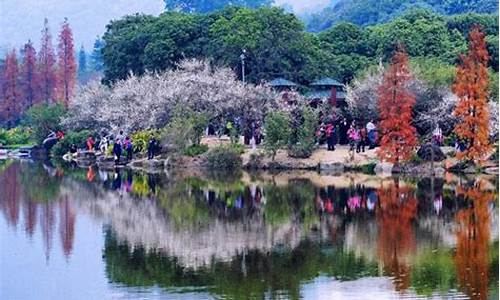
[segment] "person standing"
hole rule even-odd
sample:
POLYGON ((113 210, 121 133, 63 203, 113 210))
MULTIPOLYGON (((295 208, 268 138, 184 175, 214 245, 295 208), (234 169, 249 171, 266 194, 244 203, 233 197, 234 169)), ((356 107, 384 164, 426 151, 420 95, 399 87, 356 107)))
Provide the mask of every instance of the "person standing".
POLYGON ((366 129, 367 137, 369 145, 369 149, 373 149, 375 147, 376 139, 376 127, 372 119, 366 125, 366 129))
POLYGON ((352 124, 347 132, 348 140, 349 138, 350 151, 354 151, 357 144, 357 142, 359 139, 359 133, 354 126, 352 124))
POLYGON ((148 154, 148 160, 150 160, 154 158, 155 154, 156 142, 156 140, 153 136, 148 142, 148 146, 147 150, 148 154))
POLYGON ((336 130, 335 126, 331 123, 330 123, 326 126, 325 133, 326 131, 327 143, 327 150, 330 151, 334 151, 335 149, 335 143, 337 138, 336 135, 336 130))
POLYGON ((124 145, 126 153, 126 157, 127 161, 131 161, 132 160, 133 148, 132 142, 130 138, 130 137, 127 136, 125 139, 125 143, 124 145))
POLYGON ((119 164, 122 152, 122 146, 119 138, 117 138, 113 146, 113 152, 115 160, 115 165, 119 164))
POLYGON ((99 148, 102 154, 105 154, 103 155, 107 156, 108 146, 108 138, 105 136, 103 136, 100 141, 99 146, 99 148))
POLYGON ((348 132, 349 126, 346 118, 343 118, 339 125, 339 144, 344 145, 348 143, 347 130, 348 132))
POLYGON ((124 143, 125 136, 123 130, 120 130, 118 136, 117 134, 116 139, 119 139, 120 140, 120 144, 123 145, 124 143))
POLYGON ((367 140, 367 136, 366 129, 362 127, 359 130, 359 141, 357 145, 357 151, 358 153, 363 152, 365 152, 365 145, 367 140))
POLYGON ((91 152, 95 151, 94 150, 94 146, 95 142, 92 136, 93 135, 89 135, 86 142, 87 146, 87 150, 91 152))

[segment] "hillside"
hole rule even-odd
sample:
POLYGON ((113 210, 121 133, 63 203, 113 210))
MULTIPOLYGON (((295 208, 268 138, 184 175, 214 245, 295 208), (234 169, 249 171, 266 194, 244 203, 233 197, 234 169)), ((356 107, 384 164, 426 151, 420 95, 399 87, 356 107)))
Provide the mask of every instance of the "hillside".
POLYGON ((341 21, 345 21, 360 25, 370 25, 387 22, 393 19, 409 9, 420 8, 426 8, 438 13, 446 15, 462 14, 467 13, 498 13, 498 0, 358 0, 354 1, 350 0, 339 0, 337 1, 332 1, 332 6, 326 8, 319 13, 313 14, 304 18, 307 25, 307 30, 315 32, 324 30, 341 21))

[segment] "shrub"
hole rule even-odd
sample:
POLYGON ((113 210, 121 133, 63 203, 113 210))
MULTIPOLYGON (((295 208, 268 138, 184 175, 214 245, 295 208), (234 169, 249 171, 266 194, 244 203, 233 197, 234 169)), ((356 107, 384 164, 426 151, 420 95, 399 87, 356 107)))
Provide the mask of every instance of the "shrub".
POLYGON ((221 169, 230 170, 235 169, 241 166, 242 160, 239 152, 235 148, 230 145, 220 145, 210 150, 207 155, 207 164, 209 168, 214 169, 221 169))
POLYGON ((74 144, 79 148, 86 148, 86 140, 90 134, 95 136, 93 131, 87 130, 83 130, 81 131, 74 131, 66 133, 63 139, 62 139, 52 147, 51 151, 52 155, 57 156, 62 156, 68 152, 71 145, 74 144))
POLYGON ((264 123, 265 138, 264 139, 264 148, 267 153, 271 154, 273 161, 276 154, 279 149, 287 145, 290 137, 290 120, 288 115, 284 112, 280 111, 270 112, 266 117, 264 123))
POLYGON ((307 158, 311 156, 315 146, 315 135, 318 119, 316 114, 311 107, 307 106, 300 107, 299 115, 300 121, 294 139, 295 143, 290 143, 288 151, 289 156, 299 158, 307 158))
POLYGON ((56 131, 61 129, 60 123, 62 119, 66 113, 66 108, 62 104, 58 103, 53 105, 45 105, 47 104, 36 105, 27 110, 24 117, 22 121, 23 125, 24 125, 32 129, 32 139, 37 143, 41 144, 43 141, 51 131, 56 131))
POLYGON ((196 144, 188 147, 184 152, 185 155, 192 157, 200 155, 208 151, 208 146, 205 144, 196 144))
POLYGON ((16 145, 27 144, 29 143, 31 131, 27 129, 18 127, 17 127, 7 130, 0 128, 0 145, 16 145))
POLYGON ((196 112, 192 110, 179 107, 175 107, 172 118, 170 122, 165 129, 164 137, 165 142, 172 145, 176 151, 183 153, 189 146, 199 144, 209 120, 208 116, 202 112, 196 112))
POLYGON ((161 135, 159 131, 157 130, 151 129, 149 130, 145 130, 137 131, 131 134, 131 136, 130 136, 132 140, 134 151, 136 153, 146 152, 149 140, 154 137, 155 139, 160 140, 161 135))

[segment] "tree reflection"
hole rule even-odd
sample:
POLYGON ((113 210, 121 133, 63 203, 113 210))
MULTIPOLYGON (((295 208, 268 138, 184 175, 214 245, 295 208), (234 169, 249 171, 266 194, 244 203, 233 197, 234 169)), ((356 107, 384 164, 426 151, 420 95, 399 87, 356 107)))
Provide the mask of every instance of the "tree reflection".
POLYGON ((457 242, 456 251, 454 259, 456 265, 458 280, 461 290, 473 299, 487 299, 488 290, 489 252, 490 228, 490 216, 488 207, 493 199, 493 193, 483 190, 481 181, 471 186, 457 187, 457 193, 468 201, 468 207, 459 211, 456 215, 457 230, 456 233, 457 242))
POLYGON ((378 190, 379 202, 379 206, 376 212, 377 221, 379 229, 378 244, 378 254, 381 261, 383 263, 384 273, 394 278, 395 287, 397 291, 402 291, 408 289, 410 282, 410 274, 411 268, 409 259, 415 250, 415 238, 412 221, 414 220, 417 210, 417 201, 415 197, 413 188, 406 186, 400 187, 397 180, 388 187, 383 187, 378 190))

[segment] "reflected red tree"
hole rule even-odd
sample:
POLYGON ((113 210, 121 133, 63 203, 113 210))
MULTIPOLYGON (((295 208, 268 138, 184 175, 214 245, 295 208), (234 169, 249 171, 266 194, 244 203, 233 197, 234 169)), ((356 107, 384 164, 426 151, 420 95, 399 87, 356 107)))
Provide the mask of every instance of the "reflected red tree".
POLYGON ((45 249, 46 260, 48 260, 50 256, 50 251, 52 247, 53 231, 54 231, 55 219, 54 207, 53 203, 49 202, 47 203, 43 203, 42 205, 40 217, 40 225, 42 233, 42 237, 45 249))
POLYGON ((379 205, 376 211, 376 215, 378 227, 378 255, 383 265, 385 274, 394 278, 395 287, 397 291, 402 291, 408 288, 410 284, 410 273, 411 269, 409 259, 415 250, 416 245, 414 231, 412 222, 416 216, 417 208, 417 201, 415 197, 413 188, 409 187, 400 187, 397 181, 387 187, 383 187, 378 190, 379 200, 379 205))
POLYGON ((38 203, 30 199, 25 199, 23 206, 25 230, 26 232, 29 236, 33 236, 35 230, 37 217, 37 213, 38 203))
POLYGON ((63 196, 63 199, 59 203, 60 220, 59 225, 60 238, 61 240, 63 251, 67 258, 72 252, 74 240, 74 236, 76 216, 75 212, 71 205, 70 201, 69 201, 67 196, 63 196))
POLYGON ((15 227, 19 221, 20 207, 20 203, 21 189, 19 179, 19 164, 10 164, 0 175, 0 204, 3 211, 6 217, 8 223, 15 227))
POLYGON ((459 285, 462 291, 472 299, 487 299, 488 285, 489 251, 490 227, 490 217, 488 209, 488 205, 493 199, 494 195, 490 192, 484 190, 480 181, 471 187, 457 187, 458 194, 463 196, 469 202, 469 207, 460 211, 456 214, 457 232, 456 230, 457 246, 454 261, 456 266, 459 285))

